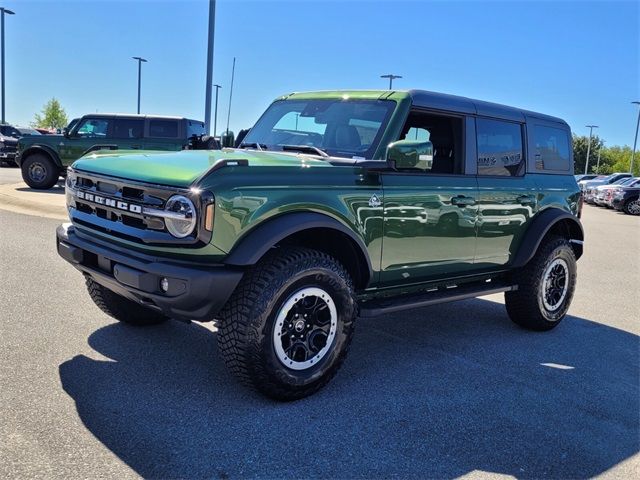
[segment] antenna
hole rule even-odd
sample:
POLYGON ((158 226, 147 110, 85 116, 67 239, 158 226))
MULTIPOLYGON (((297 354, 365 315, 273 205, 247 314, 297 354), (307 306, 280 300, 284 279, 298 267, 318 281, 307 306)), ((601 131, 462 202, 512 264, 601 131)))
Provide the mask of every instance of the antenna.
POLYGON ((228 134, 229 130, 229 125, 231 106, 234 81, 234 77, 235 69, 236 58, 234 56, 233 61, 232 72, 230 88, 230 93, 228 109, 228 113, 226 131, 228 134))

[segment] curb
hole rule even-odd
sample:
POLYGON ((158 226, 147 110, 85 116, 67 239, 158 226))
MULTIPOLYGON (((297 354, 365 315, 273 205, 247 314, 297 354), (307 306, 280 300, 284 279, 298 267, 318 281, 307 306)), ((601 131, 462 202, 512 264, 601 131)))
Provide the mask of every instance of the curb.
MULTIPOLYGON (((18 188, 26 188, 23 183, 13 184, 0 186, 0 210, 10 211, 10 212, 63 220, 68 220, 68 216, 64 202, 64 197, 62 194, 60 204, 55 204, 58 202, 44 203, 41 201, 34 201, 28 198, 25 198, 25 194, 16 190, 18 188)), ((37 191, 32 193, 28 193, 27 196, 37 195, 37 191)))

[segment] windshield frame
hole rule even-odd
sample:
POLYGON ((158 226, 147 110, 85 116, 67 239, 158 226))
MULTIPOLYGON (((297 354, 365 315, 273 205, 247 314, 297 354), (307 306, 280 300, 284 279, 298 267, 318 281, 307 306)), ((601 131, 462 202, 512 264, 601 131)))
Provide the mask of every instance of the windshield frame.
MULTIPOLYGON (((292 145, 290 143, 274 144, 267 143, 264 138, 253 137, 251 132, 256 132, 255 128, 268 118, 273 108, 283 104, 320 102, 325 103, 329 102, 334 103, 357 103, 364 104, 381 105, 385 107, 386 111, 378 129, 374 137, 366 151, 354 152, 350 155, 345 154, 345 149, 338 149, 321 145, 310 144, 307 146, 312 146, 325 151, 330 158, 339 158, 353 160, 372 160, 379 148, 381 142, 388 128, 398 104, 396 100, 386 99, 382 100, 377 98, 346 98, 342 97, 328 98, 294 98, 279 99, 271 103, 255 124, 243 139, 243 143, 252 144, 262 144, 267 146, 265 150, 281 152, 288 152, 282 146, 292 145)), ((301 152, 298 154, 322 158, 326 158, 319 154, 311 153, 301 152)), ((281 120, 277 120, 275 124, 270 127, 272 132, 274 127, 281 120)), ((284 118, 286 113, 279 118, 284 118)), ((288 113, 296 111, 292 109, 288 113)))

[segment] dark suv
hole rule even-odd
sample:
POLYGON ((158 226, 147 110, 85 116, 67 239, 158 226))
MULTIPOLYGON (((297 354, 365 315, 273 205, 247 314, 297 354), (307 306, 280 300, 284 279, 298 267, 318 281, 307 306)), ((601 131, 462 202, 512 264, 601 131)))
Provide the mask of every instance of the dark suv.
POLYGON ((73 163, 66 180, 67 204, 71 222, 57 227, 57 252, 85 276, 88 293, 99 308, 116 319, 135 325, 152 325, 172 319, 217 322, 220 352, 229 369, 244 383, 276 399, 296 399, 314 393, 331 379, 347 355, 357 317, 373 317, 416 307, 504 292, 507 314, 518 326, 539 331, 554 329, 568 312, 576 284, 577 260, 582 254, 581 194, 574 178, 570 127, 559 118, 477 100, 417 90, 407 91, 345 91, 297 93, 277 98, 243 139, 240 148, 138 155, 105 152, 73 163))
POLYGON ((89 153, 101 150, 159 150, 174 151, 190 148, 213 148, 212 142, 207 142, 208 137, 204 137, 205 127, 203 122, 179 117, 110 114, 92 114, 81 117, 70 129, 64 129, 63 135, 54 135, 23 137, 18 142, 16 161, 21 168, 24 181, 32 188, 41 189, 48 189, 57 183, 59 177, 73 161, 89 153))

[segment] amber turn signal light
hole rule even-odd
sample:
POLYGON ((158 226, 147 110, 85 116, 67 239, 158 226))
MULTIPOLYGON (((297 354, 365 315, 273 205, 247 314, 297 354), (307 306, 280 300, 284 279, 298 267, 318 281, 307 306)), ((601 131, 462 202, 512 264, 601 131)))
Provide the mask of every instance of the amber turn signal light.
POLYGON ((204 226, 205 230, 210 231, 214 230, 213 229, 214 215, 214 205, 213 203, 206 205, 205 215, 205 219, 204 226))

